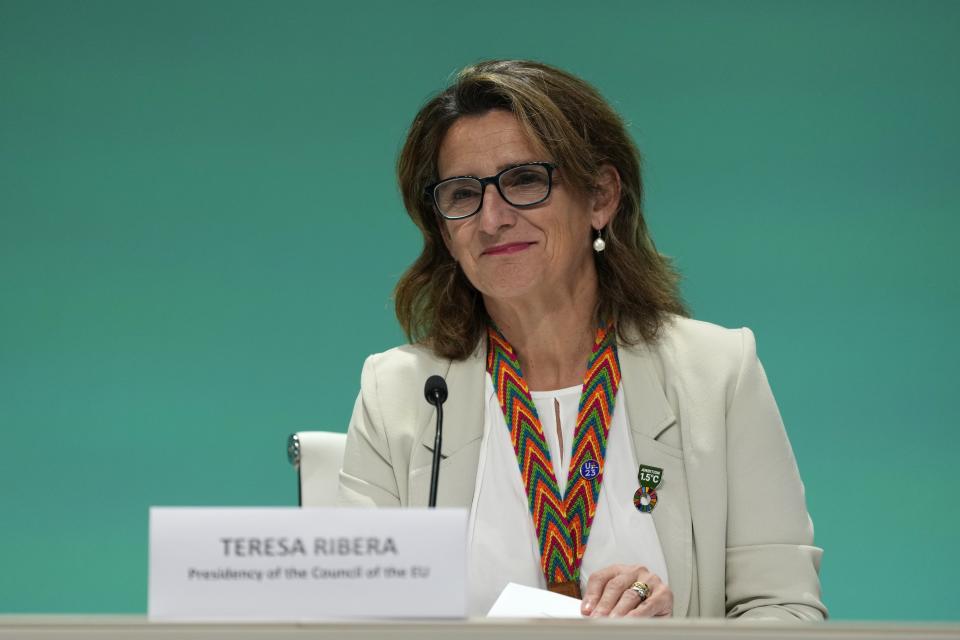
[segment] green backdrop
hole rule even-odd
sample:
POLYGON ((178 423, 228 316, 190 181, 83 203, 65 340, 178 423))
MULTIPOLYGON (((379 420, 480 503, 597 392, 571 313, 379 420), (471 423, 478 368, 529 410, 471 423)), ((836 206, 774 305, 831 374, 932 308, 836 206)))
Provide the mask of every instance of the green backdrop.
POLYGON ((956 508, 958 431, 956 314, 960 311, 954 245, 960 235, 959 121, 960 2, 409 2, 0 1, 0 610, 7 612, 143 612, 145 603, 148 505, 287 505, 296 503, 294 473, 285 461, 284 438, 297 428, 345 429, 365 356, 401 342, 390 299, 392 284, 418 251, 418 235, 401 210, 392 167, 407 125, 420 104, 463 64, 487 57, 531 57, 562 66, 594 82, 626 118, 645 156, 649 223, 662 251, 675 257, 685 276, 684 292, 698 319, 753 328, 799 461, 823 559, 824 599, 839 619, 955 619, 960 511, 956 508))

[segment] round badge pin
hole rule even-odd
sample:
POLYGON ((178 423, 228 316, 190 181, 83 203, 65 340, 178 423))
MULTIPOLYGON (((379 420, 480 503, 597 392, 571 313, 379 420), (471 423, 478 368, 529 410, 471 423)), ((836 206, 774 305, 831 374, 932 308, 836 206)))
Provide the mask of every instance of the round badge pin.
POLYGON ((643 513, 648 513, 652 511, 656 505, 657 501, 657 495, 655 490, 653 489, 641 486, 634 494, 633 502, 636 509, 643 513))
POLYGON ((580 466, 579 471, 582 478, 590 480, 598 476, 600 471, 600 467, 598 463, 592 459, 584 461, 580 466))

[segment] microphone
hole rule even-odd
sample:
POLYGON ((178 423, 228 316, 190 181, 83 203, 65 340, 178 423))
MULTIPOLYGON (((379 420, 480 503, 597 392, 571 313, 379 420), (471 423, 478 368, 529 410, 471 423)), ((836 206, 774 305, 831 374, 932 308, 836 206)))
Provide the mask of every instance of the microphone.
POLYGON ((442 424, 443 418, 442 405, 446 400, 448 396, 447 386, 444 378, 438 375, 432 375, 426 381, 424 389, 425 398, 428 403, 435 406, 437 410, 436 432, 432 463, 429 499, 429 507, 433 509, 436 505, 436 499, 439 471, 442 434, 442 424))

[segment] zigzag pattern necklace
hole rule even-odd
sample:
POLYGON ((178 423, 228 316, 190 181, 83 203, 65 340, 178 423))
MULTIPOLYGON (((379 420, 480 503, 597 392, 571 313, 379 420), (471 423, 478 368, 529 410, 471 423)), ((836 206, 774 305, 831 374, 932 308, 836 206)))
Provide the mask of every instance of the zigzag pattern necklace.
POLYGON ((499 331, 491 326, 488 330, 487 371, 491 376, 515 451, 540 549, 542 571, 550 590, 580 598, 579 578, 582 559, 588 539, 602 482, 606 444, 615 400, 621 378, 614 330, 598 328, 582 389, 565 494, 561 497, 541 424, 527 384, 522 375, 515 351, 499 331))

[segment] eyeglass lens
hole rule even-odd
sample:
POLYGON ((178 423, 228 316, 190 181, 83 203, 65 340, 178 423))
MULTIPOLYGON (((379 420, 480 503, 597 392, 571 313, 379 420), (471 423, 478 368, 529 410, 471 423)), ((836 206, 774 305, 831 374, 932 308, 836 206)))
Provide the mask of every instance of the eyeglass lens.
MULTIPOLYGON (((543 200, 547 197, 550 187, 549 169, 541 165, 522 165, 508 170, 499 175, 498 185, 500 193, 509 204, 516 206, 522 206, 534 204, 543 200)), ((479 210, 483 195, 483 186, 479 178, 465 177, 445 181, 436 186, 434 193, 436 203, 441 213, 453 217, 469 216, 479 210)))

